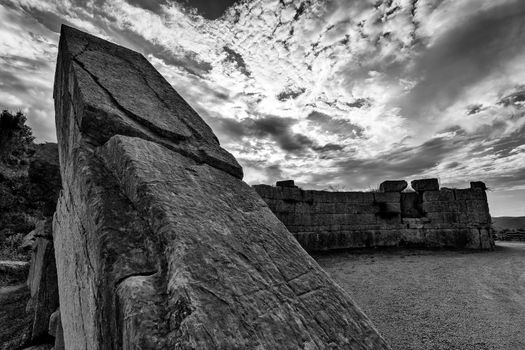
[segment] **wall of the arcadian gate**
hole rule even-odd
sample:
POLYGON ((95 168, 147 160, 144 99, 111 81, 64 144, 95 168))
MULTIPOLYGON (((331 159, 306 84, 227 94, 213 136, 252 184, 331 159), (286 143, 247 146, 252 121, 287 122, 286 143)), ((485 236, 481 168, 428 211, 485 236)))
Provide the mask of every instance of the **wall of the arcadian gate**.
POLYGON ((449 248, 492 249, 494 244, 492 235, 491 222, 484 183, 478 182, 471 183, 471 188, 463 189, 440 188, 436 179, 412 181, 415 192, 402 192, 407 185, 405 181, 389 181, 382 183, 379 192, 336 192, 303 190, 293 185, 293 181, 277 182, 279 186, 257 185, 253 186, 274 213, 294 235, 301 245, 308 251, 348 248, 410 246, 417 247, 434 248, 445 247, 449 248))

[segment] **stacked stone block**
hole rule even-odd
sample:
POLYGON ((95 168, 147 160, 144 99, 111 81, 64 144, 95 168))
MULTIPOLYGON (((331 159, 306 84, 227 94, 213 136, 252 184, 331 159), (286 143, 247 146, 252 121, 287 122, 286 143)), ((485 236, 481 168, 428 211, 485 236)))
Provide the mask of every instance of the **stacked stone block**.
POLYGON ((411 184, 416 192, 402 192, 407 186, 406 180, 386 181, 380 185, 380 192, 336 192, 304 190, 294 187, 255 185, 255 189, 276 215, 294 235, 301 245, 308 251, 349 248, 412 246, 434 248, 444 247, 453 248, 491 249, 493 245, 491 222, 484 184, 476 181, 469 189, 440 189, 437 179, 413 180, 411 184))

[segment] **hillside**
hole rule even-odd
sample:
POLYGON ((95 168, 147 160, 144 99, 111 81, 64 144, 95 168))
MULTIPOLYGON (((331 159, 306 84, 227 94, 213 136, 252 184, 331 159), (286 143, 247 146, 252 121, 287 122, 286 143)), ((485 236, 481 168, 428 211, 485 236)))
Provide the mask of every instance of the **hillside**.
POLYGON ((24 245, 24 237, 33 230, 38 222, 47 218, 51 218, 55 210, 58 194, 61 184, 58 161, 58 148, 56 143, 47 143, 43 144, 31 144, 32 153, 29 157, 24 157, 23 161, 13 165, 7 165, 0 161, 0 260, 28 260, 30 256, 30 246, 24 245))

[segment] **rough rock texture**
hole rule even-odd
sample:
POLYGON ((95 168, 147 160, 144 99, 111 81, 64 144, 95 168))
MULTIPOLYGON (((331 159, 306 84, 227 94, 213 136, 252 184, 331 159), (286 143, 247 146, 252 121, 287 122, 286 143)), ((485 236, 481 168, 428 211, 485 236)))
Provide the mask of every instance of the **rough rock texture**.
POLYGON ((65 26, 61 34, 54 93, 63 189, 53 224, 59 284, 61 318, 66 350, 131 349, 389 349, 387 345, 351 299, 305 252, 252 188, 241 181, 242 171, 233 157, 220 147, 212 131, 141 55, 65 26))
POLYGON ((277 181, 276 184, 277 187, 290 187, 294 188, 297 187, 294 182, 294 180, 284 180, 282 181, 277 181))
POLYGON ((420 192, 341 192, 307 191, 297 188, 274 187, 265 185, 255 185, 255 189, 276 215, 287 227, 306 250, 310 251, 349 248, 411 246, 431 248, 447 247, 451 248, 492 249, 494 245, 490 215, 485 191, 478 185, 468 189, 447 189, 427 190, 435 187, 434 178, 430 181, 418 180, 420 192))
POLYGON ((431 179, 425 179, 415 180, 411 181, 411 187, 417 192, 421 193, 425 191, 438 191, 439 189, 439 184, 438 179, 434 178, 429 178, 431 179))
POLYGON ((0 286, 0 350, 8 350, 19 349, 23 346, 29 344, 31 333, 32 319, 30 314, 25 312, 26 306, 30 296, 30 291, 26 284, 23 282, 17 285, 0 286))
POLYGON ((379 189, 380 192, 400 192, 407 188, 408 184, 405 180, 388 180, 381 183, 379 189))
POLYGON ((487 188, 484 182, 478 181, 474 181, 476 182, 470 182, 470 187, 473 188, 478 188, 484 190, 484 191, 488 189, 487 188))
POLYGON ((62 326, 60 313, 60 309, 57 309, 51 316, 49 319, 48 333, 55 338, 53 350, 65 350, 63 329, 62 326))
POLYGON ((31 298, 27 306, 27 312, 31 313, 33 320, 31 339, 34 342, 51 341, 48 331, 48 326, 51 314, 58 308, 59 301, 56 266, 53 246, 53 242, 45 236, 38 236, 36 242, 32 257, 31 266, 27 283, 31 293, 31 298))

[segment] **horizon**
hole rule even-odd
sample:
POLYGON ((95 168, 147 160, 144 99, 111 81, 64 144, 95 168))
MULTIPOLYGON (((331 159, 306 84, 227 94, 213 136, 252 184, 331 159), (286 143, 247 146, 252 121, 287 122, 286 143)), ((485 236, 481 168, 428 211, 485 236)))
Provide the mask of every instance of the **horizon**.
POLYGON ((132 0, 86 2, 81 0, 58 4, 37 0, 19 0, 0 4, 2 62, 0 92, 0 102, 5 108, 24 112, 38 142, 56 142, 52 89, 60 25, 65 24, 141 52, 213 129, 224 148, 231 152, 243 167, 246 182, 271 184, 289 178, 305 189, 320 189, 332 186, 349 190, 365 190, 376 187, 384 180, 437 177, 443 187, 467 187, 470 181, 484 181, 491 190, 487 192, 491 215, 496 216, 525 216, 525 67, 522 63, 525 56, 525 3, 515 0, 483 1, 390 1, 358 2, 335 0, 318 2, 268 1, 193 1, 190 9, 189 2, 132 0))

